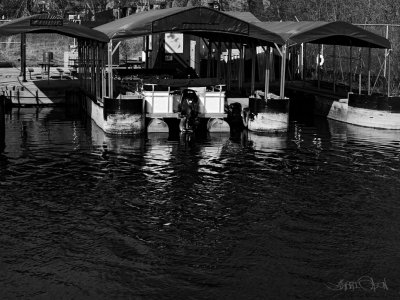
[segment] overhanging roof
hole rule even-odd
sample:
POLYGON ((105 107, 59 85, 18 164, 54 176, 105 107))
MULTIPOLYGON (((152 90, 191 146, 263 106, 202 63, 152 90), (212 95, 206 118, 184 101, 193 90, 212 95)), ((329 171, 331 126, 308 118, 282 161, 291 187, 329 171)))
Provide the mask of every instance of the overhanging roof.
POLYGON ((31 16, 19 18, 0 25, 0 35, 8 36, 23 33, 57 33, 76 38, 81 38, 93 40, 101 42, 108 42, 109 38, 103 33, 72 22, 67 22, 53 18, 51 18, 46 14, 40 14, 31 16))
POLYGON ((97 27, 95 29, 104 33, 111 39, 125 39, 157 33, 174 32, 180 32, 217 40, 241 41, 245 39, 251 39, 256 40, 260 44, 276 43, 280 45, 284 43, 283 39, 279 34, 271 32, 267 28, 262 28, 253 24, 254 22, 259 20, 250 13, 227 13, 219 11, 206 7, 175 7, 164 9, 147 11, 131 15, 97 27))
POLYGON ((264 22, 254 23, 261 27, 280 35, 285 41, 289 45, 305 43, 325 44, 334 45, 350 46, 374 48, 391 48, 390 42, 385 38, 376 34, 349 23, 340 21, 332 22, 314 21, 304 21, 300 22, 264 22))

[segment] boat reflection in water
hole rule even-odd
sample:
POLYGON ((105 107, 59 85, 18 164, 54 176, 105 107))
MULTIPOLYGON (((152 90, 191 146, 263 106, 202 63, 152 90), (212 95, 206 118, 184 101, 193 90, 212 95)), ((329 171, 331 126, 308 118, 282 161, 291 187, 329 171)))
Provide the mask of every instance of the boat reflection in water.
POLYGON ((115 153, 122 153, 135 152, 137 151, 142 152, 144 148, 144 139, 140 137, 125 136, 113 135, 106 134, 100 127, 98 127, 94 121, 89 118, 90 126, 86 126, 90 129, 90 135, 92 139, 93 144, 100 147, 105 151, 111 151, 115 153))
POLYGON ((398 145, 400 138, 400 130, 379 129, 359 126, 328 119, 329 132, 331 136, 331 141, 334 142, 344 143, 351 141, 365 144, 365 146, 369 145, 375 147, 378 145, 383 145, 388 144, 398 145))
POLYGON ((248 134, 248 141, 250 141, 254 150, 261 150, 267 152, 283 152, 287 147, 287 133, 283 133, 275 134, 275 133, 267 135, 263 134, 258 134, 250 131, 246 134, 248 134))

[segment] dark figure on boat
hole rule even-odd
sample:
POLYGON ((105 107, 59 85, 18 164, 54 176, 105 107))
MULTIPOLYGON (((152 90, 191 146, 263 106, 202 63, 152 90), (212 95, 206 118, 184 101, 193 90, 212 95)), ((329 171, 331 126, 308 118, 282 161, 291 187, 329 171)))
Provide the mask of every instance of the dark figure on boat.
POLYGON ((240 103, 236 102, 235 102, 233 103, 232 103, 226 107, 227 117, 227 121, 232 129, 235 129, 241 131, 244 127, 242 115, 242 107, 240 103))
POLYGON ((181 131, 194 131, 199 124, 199 120, 198 116, 199 112, 199 99, 195 91, 190 89, 183 89, 180 106, 180 115, 181 119, 180 128, 181 131))

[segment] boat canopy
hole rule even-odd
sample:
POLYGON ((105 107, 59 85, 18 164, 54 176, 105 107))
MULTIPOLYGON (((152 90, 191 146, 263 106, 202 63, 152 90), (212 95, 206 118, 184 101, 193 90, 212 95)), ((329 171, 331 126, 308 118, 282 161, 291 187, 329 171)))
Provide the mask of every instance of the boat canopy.
POLYGON ((382 48, 390 49, 391 45, 388 39, 355 25, 341 21, 330 22, 318 21, 303 21, 299 22, 258 22, 257 25, 261 27, 269 30, 281 36, 289 46, 294 44, 309 43, 334 45, 351 46, 373 48, 382 48))
POLYGON ((272 32, 265 28, 255 25, 259 20, 252 13, 232 12, 227 13, 206 7, 175 7, 165 9, 146 11, 131 15, 94 28, 95 29, 104 33, 111 39, 126 39, 158 33, 178 32, 195 35, 217 41, 248 42, 252 40, 259 45, 266 45, 275 43, 279 45, 283 45, 284 41, 280 35, 272 32))
POLYGON ((76 38, 80 38, 92 40, 105 43, 109 42, 109 38, 103 33, 78 24, 73 22, 66 22, 65 20, 52 17, 46 14, 39 14, 20 18, 19 18, 0 25, 0 36, 4 34, 6 36, 24 33, 56 33, 76 38))

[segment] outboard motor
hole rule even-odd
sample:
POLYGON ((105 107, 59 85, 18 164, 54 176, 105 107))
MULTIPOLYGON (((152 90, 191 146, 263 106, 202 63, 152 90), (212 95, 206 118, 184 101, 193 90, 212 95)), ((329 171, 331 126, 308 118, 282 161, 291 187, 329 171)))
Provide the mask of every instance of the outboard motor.
POLYGON ((195 91, 190 89, 185 89, 182 91, 181 106, 180 115, 182 119, 180 125, 180 131, 191 131, 195 130, 199 123, 199 117, 198 119, 199 109, 199 99, 195 91))

